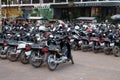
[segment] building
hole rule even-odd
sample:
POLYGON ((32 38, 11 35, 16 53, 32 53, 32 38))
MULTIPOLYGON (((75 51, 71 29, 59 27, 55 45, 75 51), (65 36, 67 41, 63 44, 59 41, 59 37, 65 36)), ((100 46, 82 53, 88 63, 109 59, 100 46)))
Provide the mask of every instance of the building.
POLYGON ((101 20, 107 19, 111 18, 109 17, 115 14, 119 14, 120 12, 120 0, 14 0, 11 2, 8 0, 6 1, 8 2, 2 2, 2 9, 5 10, 3 9, 8 9, 8 7, 11 8, 15 8, 21 11, 22 11, 20 15, 24 13, 31 13, 28 15, 33 16, 31 15, 39 16, 47 17, 50 18, 54 18, 68 20, 74 19, 81 16, 92 16, 96 17, 101 20), (39 13, 36 15, 35 14, 35 13, 39 13))

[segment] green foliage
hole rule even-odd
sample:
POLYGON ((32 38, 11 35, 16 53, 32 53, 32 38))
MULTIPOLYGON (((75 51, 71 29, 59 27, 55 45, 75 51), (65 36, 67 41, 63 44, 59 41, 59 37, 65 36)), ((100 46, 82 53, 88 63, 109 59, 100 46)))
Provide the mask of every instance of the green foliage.
POLYGON ((1 0, 2 4, 3 2, 6 3, 7 3, 7 0, 1 0))
POLYGON ((42 14, 42 16, 47 18, 48 19, 52 19, 53 17, 53 15, 51 14, 53 14, 51 10, 49 8, 47 9, 40 9, 40 14, 42 14))
POLYGON ((97 17, 97 14, 95 13, 91 16, 93 17, 97 17))
MULTIPOLYGON (((2 4, 4 2, 6 5, 7 3, 7 0, 1 0, 2 4)), ((14 0, 8 0, 8 2, 10 2, 10 3, 14 0)))

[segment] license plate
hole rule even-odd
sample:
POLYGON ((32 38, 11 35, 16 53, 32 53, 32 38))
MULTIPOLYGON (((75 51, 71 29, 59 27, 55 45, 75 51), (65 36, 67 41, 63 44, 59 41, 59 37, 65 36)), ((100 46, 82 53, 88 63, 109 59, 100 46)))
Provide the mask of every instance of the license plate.
POLYGON ((18 54, 22 51, 20 50, 18 50, 17 49, 16 54, 18 54))
POLYGON ((78 36, 77 35, 73 35, 74 38, 78 38, 78 36))
POLYGON ((114 43, 110 43, 110 46, 114 46, 114 43))
POLYGON ((28 57, 31 53, 31 51, 28 51, 24 53, 27 55, 28 57))
POLYGON ((82 41, 79 41, 79 44, 82 44, 82 41))
POLYGON ((71 39, 70 42, 73 42, 74 40, 75 39, 71 39))
POLYGON ((100 43, 101 46, 104 46, 104 43, 100 43))
POLYGON ((93 43, 94 42, 89 42, 89 45, 92 45, 93 43))

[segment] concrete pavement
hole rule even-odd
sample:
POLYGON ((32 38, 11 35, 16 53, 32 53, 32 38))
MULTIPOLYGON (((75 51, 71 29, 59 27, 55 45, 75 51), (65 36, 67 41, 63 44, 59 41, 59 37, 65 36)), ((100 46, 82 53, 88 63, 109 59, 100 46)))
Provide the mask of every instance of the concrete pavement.
POLYGON ((112 55, 107 56, 102 53, 95 54, 92 52, 86 52, 76 51, 72 51, 74 59, 75 64, 73 65, 69 63, 59 65, 56 70, 52 72, 48 70, 47 66, 45 65, 44 65, 40 68, 35 68, 33 67, 29 64, 25 65, 19 62, 20 61, 15 62, 11 62, 8 60, 1 60, 0 58, 0 80, 120 80, 120 57, 115 57, 112 55))

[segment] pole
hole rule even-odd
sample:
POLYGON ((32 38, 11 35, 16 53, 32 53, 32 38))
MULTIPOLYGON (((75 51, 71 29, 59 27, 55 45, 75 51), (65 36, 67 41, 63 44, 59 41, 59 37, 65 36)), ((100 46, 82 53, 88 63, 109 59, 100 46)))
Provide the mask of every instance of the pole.
POLYGON ((2 7, 1 0, 0 1, 0 31, 2 31, 2 12, 1 14, 2 10, 2 7))

